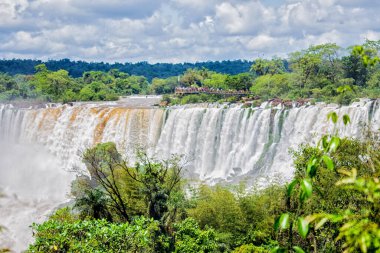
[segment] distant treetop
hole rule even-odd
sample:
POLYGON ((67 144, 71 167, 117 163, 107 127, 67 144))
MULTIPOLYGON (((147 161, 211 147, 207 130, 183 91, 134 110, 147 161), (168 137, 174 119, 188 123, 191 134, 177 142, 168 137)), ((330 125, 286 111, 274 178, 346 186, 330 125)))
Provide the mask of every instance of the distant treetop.
POLYGON ((147 62, 129 63, 116 63, 96 62, 74 61, 67 59, 55 60, 51 60, 44 62, 40 60, 20 59, 16 59, 8 60, 4 59, 0 61, 0 72, 7 73, 11 75, 22 74, 35 74, 35 66, 44 63, 49 70, 56 71, 62 69, 68 71, 70 76, 75 77, 81 77, 84 72, 93 71, 100 71, 107 72, 113 69, 118 69, 119 71, 127 73, 131 75, 143 75, 150 81, 154 78, 165 78, 183 74, 187 69, 192 68, 202 69, 203 68, 220 73, 231 74, 233 75, 249 71, 253 63, 254 62, 243 60, 238 60, 212 61, 192 63, 159 63, 151 64, 147 62))

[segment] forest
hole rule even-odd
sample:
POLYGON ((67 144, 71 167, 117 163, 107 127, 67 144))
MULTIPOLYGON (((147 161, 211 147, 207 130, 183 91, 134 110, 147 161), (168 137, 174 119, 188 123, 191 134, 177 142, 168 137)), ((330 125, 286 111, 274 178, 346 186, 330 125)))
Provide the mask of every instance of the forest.
MULTIPOLYGON (((346 49, 341 48, 335 44, 326 44, 311 46, 307 49, 291 53, 287 59, 275 57, 271 59, 255 59, 254 63, 241 61, 229 62, 211 62, 203 64, 182 64, 180 70, 159 75, 153 74, 146 69, 139 71, 127 69, 120 65, 100 64, 101 70, 86 71, 78 65, 66 60, 43 63, 35 65, 36 61, 25 61, 25 65, 34 67, 34 74, 16 74, 5 68, 0 68, 5 71, 0 76, 0 101, 11 101, 20 99, 57 102, 117 100, 119 96, 123 96, 135 94, 173 94, 176 87, 182 87, 209 88, 217 90, 236 91, 249 91, 249 97, 257 99, 256 104, 270 99, 277 98, 284 100, 308 99, 312 102, 334 102, 340 104, 348 104, 356 99, 364 97, 375 98, 379 96, 380 78, 379 64, 377 60, 380 47, 380 41, 368 41, 362 45, 350 47, 346 49), (68 65, 81 71, 81 75, 73 74, 68 65), (234 65, 229 72, 230 64, 234 65)), ((181 96, 165 96, 164 100, 169 104, 180 104, 204 102, 233 102, 240 101, 239 97, 226 97, 218 95, 193 94, 181 96)), ((21 60, 3 61, 8 64, 23 64, 21 60)), ((177 68, 179 64, 162 64, 171 68, 177 68)), ((147 68, 160 65, 141 64, 147 68)))
POLYGON ((35 67, 41 64, 45 64, 49 70, 55 71, 60 70, 66 70, 73 78, 82 77, 84 72, 95 71, 108 72, 113 69, 118 69, 119 71, 127 73, 131 75, 145 76, 149 82, 154 78, 166 78, 172 76, 177 76, 183 74, 187 69, 194 68, 200 69, 205 68, 217 72, 233 75, 249 71, 252 64, 250 61, 238 60, 215 61, 191 63, 180 63, 176 64, 168 63, 159 63, 151 64, 147 62, 129 63, 117 63, 95 62, 73 61, 68 59, 56 60, 51 60, 44 62, 40 60, 16 59, 8 60, 4 59, 0 61, 0 72, 7 73, 11 75, 15 75, 19 74, 26 75, 30 75, 35 73, 35 67))
MULTIPOLYGON (((291 53, 288 59, 283 59, 276 57, 269 59, 256 59, 254 63, 240 61, 236 62, 208 63, 197 69, 197 63, 186 69, 183 68, 174 75, 164 78, 157 76, 152 78, 149 71, 137 71, 123 72, 123 66, 105 64, 102 70, 85 71, 78 77, 71 75, 69 65, 74 63, 66 60, 43 63, 34 66, 34 74, 19 74, 13 75, 6 73, 0 74, 0 100, 5 101, 24 99, 54 102, 93 101, 117 100, 119 96, 123 96, 135 94, 172 94, 176 87, 205 87, 220 90, 238 90, 249 91, 252 98, 256 98, 258 103, 269 99, 278 98, 285 100, 309 99, 315 102, 321 101, 348 104, 354 100, 363 97, 374 98, 379 96, 380 78, 379 64, 361 60, 363 55, 369 59, 377 57, 380 46, 380 41, 368 41, 362 45, 343 49, 335 44, 327 44, 312 46, 304 50, 291 53), (230 74, 222 72, 232 63, 241 67, 241 73, 235 74, 230 74), (57 70, 52 70, 59 67, 67 67, 57 70), (251 64, 247 71, 246 64, 251 64)), ((234 102, 239 101, 239 97, 226 97, 215 95, 196 94, 179 97, 165 96, 164 100, 171 104, 181 104, 203 102, 234 102)), ((14 60, 7 63, 18 65, 20 61, 14 60)), ((32 65, 37 62, 24 61, 32 65)), ((166 65, 174 68, 179 65, 166 65)), ((147 68, 153 65, 143 64, 147 68)), ((238 72, 235 67, 231 72, 238 72)), ((182 67, 191 65, 183 64, 182 67)))

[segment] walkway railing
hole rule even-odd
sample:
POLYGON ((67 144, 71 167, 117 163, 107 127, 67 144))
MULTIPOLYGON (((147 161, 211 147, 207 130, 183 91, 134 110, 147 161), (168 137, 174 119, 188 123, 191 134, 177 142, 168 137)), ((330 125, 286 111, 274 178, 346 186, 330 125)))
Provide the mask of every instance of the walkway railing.
POLYGON ((248 91, 238 90, 240 91, 232 90, 225 90, 217 89, 203 88, 183 87, 177 87, 175 90, 175 94, 179 95, 194 94, 212 94, 221 95, 240 96, 249 95, 252 94, 248 91))

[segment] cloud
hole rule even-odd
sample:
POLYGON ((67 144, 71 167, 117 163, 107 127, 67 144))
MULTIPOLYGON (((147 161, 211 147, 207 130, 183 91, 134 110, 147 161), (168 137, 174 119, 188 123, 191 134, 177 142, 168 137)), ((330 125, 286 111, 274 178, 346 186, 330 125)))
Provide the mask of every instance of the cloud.
POLYGON ((218 23, 219 30, 222 32, 225 32, 229 34, 242 34, 253 35, 261 30, 265 30, 268 26, 272 26, 275 19, 275 15, 274 11, 270 8, 265 7, 263 4, 258 1, 252 1, 250 2, 244 2, 236 4, 233 4, 225 2, 221 4, 216 6, 216 12, 215 17, 218 23))
POLYGON ((0 0, 0 56, 7 58, 19 57, 24 58, 55 59, 66 58, 94 61, 124 62, 128 61, 175 62, 231 59, 250 59, 260 56, 270 57, 274 55, 285 56, 291 51, 305 48, 312 44, 331 42, 336 43, 344 47, 362 42, 366 39, 380 39, 379 16, 380 6, 369 0, 231 0, 118 0, 94 0, 89 3, 85 1, 69 0, 0 0))

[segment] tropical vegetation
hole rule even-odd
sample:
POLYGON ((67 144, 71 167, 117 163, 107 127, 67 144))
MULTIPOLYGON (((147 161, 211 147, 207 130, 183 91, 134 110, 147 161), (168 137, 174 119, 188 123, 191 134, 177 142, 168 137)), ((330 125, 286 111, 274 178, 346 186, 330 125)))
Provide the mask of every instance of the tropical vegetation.
POLYGON ((0 70, 4 71, 0 76, 0 100, 7 101, 22 99, 59 102, 116 100, 121 96, 136 94, 169 94, 164 97, 165 104, 181 104, 205 102, 232 102, 241 101, 241 96, 232 96, 230 91, 245 91, 245 100, 255 100, 256 104, 271 99, 291 100, 304 99, 314 102, 322 101, 347 104, 361 97, 376 98, 380 96, 380 65, 378 60, 380 45, 380 41, 366 41, 363 45, 351 47, 344 49, 332 43, 312 46, 306 49, 289 54, 289 58, 283 59, 276 57, 269 59, 257 58, 254 62, 240 61, 213 62, 190 64, 161 64, 151 65, 147 63, 131 64, 116 64, 73 62, 67 60, 57 61, 51 61, 44 63, 37 61, 6 60, 0 61, 0 70), (198 89, 205 90, 224 91, 224 93, 211 95, 206 92, 200 92, 178 96, 172 95, 177 87, 198 89), (5 66, 14 66, 28 66, 26 71, 13 72, 11 68, 5 66), (160 70, 169 68, 167 72, 147 71, 156 67, 160 70), (82 67, 76 73, 74 66, 82 67), (34 67, 34 72, 29 69, 34 67))

